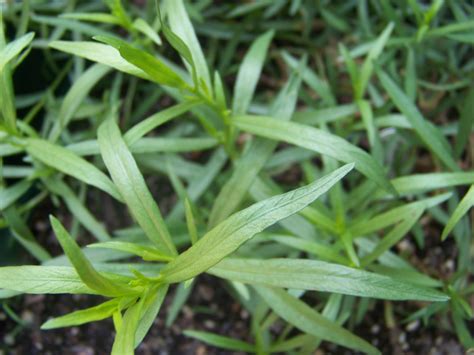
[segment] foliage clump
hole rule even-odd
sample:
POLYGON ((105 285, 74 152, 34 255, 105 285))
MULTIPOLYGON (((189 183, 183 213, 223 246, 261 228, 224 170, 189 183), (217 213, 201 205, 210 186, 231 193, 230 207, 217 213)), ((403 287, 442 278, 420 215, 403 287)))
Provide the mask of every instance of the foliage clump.
POLYGON ((47 3, 27 1, 2 5, 0 29, 0 188, 1 226, 36 259, 29 265, 0 267, 0 297, 7 299, 23 293, 103 295, 103 303, 46 321, 42 329, 53 329, 112 318, 116 332, 112 354, 133 354, 153 325, 171 285, 179 283, 167 322, 171 324, 202 273, 217 277, 252 317, 248 341, 190 329, 184 334, 221 348, 262 354, 278 352, 310 353, 324 340, 364 353, 379 353, 379 349, 353 332, 376 301, 385 300, 386 317, 393 317, 392 301, 417 300, 415 312, 400 315, 406 321, 421 319, 427 324, 443 316, 466 349, 474 344, 469 332, 472 262, 472 224, 468 212, 474 203, 472 152, 474 6, 466 1, 435 1, 429 5, 413 1, 362 1, 341 3, 288 0, 237 3, 227 2, 168 0, 143 5, 115 0, 47 3), (406 237, 423 253, 434 243, 453 243, 457 251, 454 271, 447 276, 420 269, 411 256, 395 247, 406 237), (44 241, 30 230, 33 213, 47 205, 48 200, 55 204, 51 212, 67 223, 69 232, 56 217, 50 216, 51 227, 65 255, 52 257, 44 241), (44 68, 47 88, 32 94, 18 94, 21 69, 37 60, 44 68), (131 225, 112 231, 101 218, 101 199, 113 199, 113 209, 129 211, 131 225), (176 202, 164 208, 163 183, 171 185, 176 202), (97 240, 80 248, 77 237, 84 234, 97 240), (284 325, 277 335, 270 327, 278 322, 284 325), (435 225, 436 235, 429 234, 426 224, 435 225), (147 178, 160 176, 158 187, 147 178))

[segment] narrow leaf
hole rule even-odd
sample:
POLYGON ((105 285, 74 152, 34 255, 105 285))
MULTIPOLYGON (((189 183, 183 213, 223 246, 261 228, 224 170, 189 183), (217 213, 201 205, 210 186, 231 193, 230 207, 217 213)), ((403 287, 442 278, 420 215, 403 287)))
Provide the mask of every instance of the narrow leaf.
POLYGON ((139 323, 135 336, 135 348, 142 342, 150 328, 151 328, 155 320, 162 305, 168 290, 168 285, 165 284, 160 286, 157 290, 153 290, 153 292, 148 293, 143 306, 139 323))
POLYGON ((162 217, 158 206, 150 193, 134 159, 122 137, 119 128, 112 119, 108 119, 99 127, 98 134, 98 139, 102 156, 105 163, 117 187, 124 199, 131 213, 150 240, 156 244, 163 251, 172 255, 176 255, 176 249, 172 242, 171 237, 162 217))
POLYGON ((137 330, 139 323, 144 301, 144 296, 139 301, 127 309, 123 318, 121 325, 118 330, 114 341, 111 354, 114 355, 133 355, 135 346, 135 338, 137 330))
POLYGON ((297 259, 270 259, 266 260, 252 259, 242 259, 226 258, 210 269, 208 272, 214 275, 234 281, 251 284, 265 286, 338 293, 356 296, 395 300, 447 301, 449 297, 436 290, 420 287, 388 277, 336 264, 313 260, 297 259))
POLYGON ((97 272, 87 258, 83 254, 80 248, 58 220, 54 217, 50 216, 51 225, 59 242, 65 253, 81 279, 87 286, 99 293, 106 296, 120 296, 134 293, 134 290, 114 282, 97 272))
POLYGON ((198 242, 176 258, 163 269, 161 275, 164 281, 169 283, 187 280, 205 271, 236 250, 241 245, 269 226, 297 212, 305 207, 330 189, 335 183, 341 179, 353 168, 353 164, 349 164, 340 168, 311 184, 281 195, 275 196, 255 204, 231 216, 204 235, 198 242))
POLYGON ((183 89, 187 87, 186 82, 168 66, 160 60, 152 55, 142 50, 136 48, 121 40, 107 36, 95 36, 94 39, 112 46, 117 49, 122 57, 130 63, 144 71, 155 83, 183 89))
POLYGON ((410 122, 420 138, 429 149, 450 169, 454 171, 458 171, 460 170, 452 156, 449 144, 437 127, 425 120, 414 104, 402 91, 390 77, 384 72, 380 68, 376 68, 377 74, 382 85, 399 110, 403 113, 410 122))
POLYGON ((103 64, 123 72, 146 79, 151 80, 151 77, 141 69, 132 64, 127 61, 120 55, 119 51, 112 47, 101 43, 82 41, 73 42, 71 41, 51 41, 48 46, 51 48, 67 53, 87 59, 91 61, 103 64))
POLYGON ((19 55, 21 51, 29 45, 33 39, 35 35, 33 32, 29 32, 21 37, 7 44, 4 48, 0 50, 0 74, 1 74, 5 65, 9 63, 12 59, 19 55))
POLYGON ((307 333, 322 339, 330 341, 348 348, 365 352, 369 354, 380 354, 380 352, 366 341, 358 337, 334 322, 326 318, 301 301, 281 289, 263 287, 262 285, 254 288, 272 310, 281 317, 299 329, 307 333))
POLYGON ((65 148, 40 139, 30 138, 26 140, 26 149, 31 156, 44 164, 53 168, 67 175, 71 176, 88 184, 96 187, 106 192, 121 202, 122 199, 117 189, 107 176, 93 165, 65 148))
POLYGON ((202 49, 197 38, 192 24, 186 11, 184 4, 182 0, 167 0, 166 3, 167 14, 171 29, 188 47, 191 53, 199 81, 203 81, 207 87, 208 91, 212 89, 209 71, 202 49))
POLYGON ((253 42, 245 56, 240 66, 234 88, 234 95, 232 109, 234 115, 246 113, 252 99, 259 79, 269 46, 274 35, 274 31, 268 31, 260 36, 253 42))
POLYGON ((228 350, 232 350, 240 352, 244 351, 252 353, 255 352, 255 346, 247 343, 243 341, 224 336, 219 335, 208 332, 189 330, 185 330, 183 333, 187 336, 191 337, 213 346, 228 350))
POLYGON ((446 239, 449 234, 460 220, 468 211, 472 207, 474 206, 474 185, 471 185, 470 189, 462 199, 454 211, 443 230, 442 235, 442 240, 446 239))
POLYGON ((235 126, 245 131, 267 138, 282 141, 302 147, 347 163, 354 162, 356 169, 374 181, 380 186, 392 194, 396 194, 396 192, 386 177, 381 166, 369 155, 361 149, 351 144, 339 137, 324 131, 304 125, 292 122, 287 122, 264 116, 251 116, 247 115, 234 117, 232 121, 235 126))
POLYGON ((63 294, 67 293, 74 294, 97 294, 98 292, 87 286, 81 279, 73 267, 51 266, 33 266, 27 265, 25 266, 12 266, 0 268, 0 288, 24 293, 37 294, 63 294))
POLYGON ((91 322, 98 321, 111 317, 113 313, 117 310, 118 304, 118 299, 114 299, 103 303, 97 306, 91 307, 86 309, 73 312, 66 315, 49 320, 40 327, 44 330, 60 328, 65 327, 76 326, 91 322))

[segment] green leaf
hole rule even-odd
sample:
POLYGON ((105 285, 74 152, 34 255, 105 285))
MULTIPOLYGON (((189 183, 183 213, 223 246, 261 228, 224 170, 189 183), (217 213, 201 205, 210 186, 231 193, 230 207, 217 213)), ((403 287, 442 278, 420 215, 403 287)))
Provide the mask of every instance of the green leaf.
POLYGON ((404 89, 409 99, 415 102, 416 98, 417 90, 417 75, 416 70, 415 53, 413 48, 408 48, 407 52, 407 56, 405 72, 404 89))
POLYGON ((13 203, 17 200, 32 186, 32 182, 26 179, 24 179, 7 188, 0 185, 0 211, 4 210, 13 203))
POLYGON ((29 32, 21 37, 9 43, 4 47, 0 51, 0 74, 1 74, 6 64, 7 64, 14 58, 19 55, 21 51, 29 45, 33 39, 35 35, 33 32, 29 32))
POLYGON ((68 125, 81 104, 94 86, 110 71, 109 67, 99 64, 95 64, 88 69, 76 80, 67 93, 62 102, 60 110, 57 118, 54 122, 53 126, 48 137, 48 140, 53 142, 57 140, 62 132, 68 125))
POLYGON ((193 212, 191 203, 188 198, 185 198, 185 214, 187 227, 188 231, 191 241, 192 244, 195 244, 198 240, 198 233, 196 224, 193 212))
POLYGON ((212 90, 212 86, 208 66, 201 47, 197 38, 192 24, 186 11, 184 4, 182 0, 165 0, 167 14, 171 29, 186 45, 189 49, 191 53, 199 82, 203 81, 209 91, 212 90))
POLYGON ((110 9, 112 13, 119 21, 122 26, 127 29, 130 30, 130 29, 132 25, 131 20, 127 12, 124 8, 122 4, 121 0, 104 0, 104 1, 110 9))
POLYGON ((51 258, 51 257, 47 250, 38 243, 30 229, 28 227, 27 221, 21 216, 18 210, 13 206, 11 206, 6 209, 0 210, 11 232, 16 240, 33 256, 38 260, 42 262, 46 261, 51 258))
MULTIPOLYGON (((130 150, 133 154, 142 154, 162 152, 175 153, 200 151, 209 149, 214 147, 219 144, 216 139, 208 137, 196 138, 163 138, 147 137, 139 139, 132 144, 129 144, 124 135, 124 139, 130 150)), ((97 140, 87 140, 81 142, 75 143, 68 146, 65 148, 80 156, 95 155, 100 154, 100 148, 97 140)))
POLYGON ((166 327, 170 327, 174 322, 178 315, 181 311, 188 300, 189 297, 191 296, 194 284, 193 281, 195 279, 190 279, 190 285, 187 285, 186 282, 180 283, 176 289, 171 305, 169 306, 165 323, 166 327))
POLYGON ((60 15, 60 17, 67 19, 71 19, 85 21, 104 23, 117 25, 121 22, 114 16, 107 13, 87 12, 83 12, 85 13, 65 13, 60 15))
POLYGON ((159 45, 163 44, 160 38, 153 28, 144 20, 140 18, 137 18, 133 23, 133 28, 137 29, 139 31, 152 40, 155 44, 159 45))
POLYGON ((159 286, 157 290, 153 289, 146 296, 142 310, 140 319, 135 336, 135 348, 142 342, 151 326, 152 326, 159 311, 161 307, 168 290, 168 285, 164 284, 159 286))
POLYGON ((44 323, 40 328, 44 330, 60 328, 65 327, 76 326, 84 324, 91 322, 98 321, 111 317, 118 307, 119 299, 116 298, 93 307, 88 308, 83 310, 76 311, 63 316, 51 319, 44 323))
POLYGON ((0 268, 0 288, 4 289, 33 294, 63 294, 67 293, 74 294, 97 294, 98 292, 87 286, 81 279, 73 267, 53 266, 33 266, 27 265, 25 266, 12 266, 0 268))
POLYGON ((343 162, 354 162, 356 169, 371 179, 387 191, 393 194, 397 193, 385 176, 383 169, 373 158, 361 149, 349 143, 345 140, 339 137, 324 131, 304 125, 292 122, 286 122, 270 117, 245 115, 241 116, 233 117, 232 123, 240 129, 267 138, 282 141, 302 147, 333 158, 343 162))
POLYGON ((359 74, 358 81, 356 84, 356 92, 360 100, 363 96, 370 78, 373 72, 373 68, 374 62, 381 54, 386 43, 389 38, 392 31, 394 27, 394 23, 390 22, 387 26, 382 33, 373 44, 364 62, 359 74))
POLYGON ((136 163, 121 135, 119 128, 112 119, 109 119, 99 126, 98 135, 98 139, 102 156, 105 163, 117 187, 124 199, 131 213, 150 240, 156 244, 163 252, 173 255, 177 254, 170 235, 161 215, 159 208, 147 187, 144 179, 140 172, 136 163))
POLYGON ((114 355, 133 355, 135 346, 135 338, 140 319, 140 317, 143 307, 145 297, 141 297, 139 301, 127 309, 123 318, 121 325, 118 330, 114 341, 111 354, 114 355))
POLYGON ((43 180, 49 191, 50 191, 62 198, 68 209, 78 220, 83 226, 86 229, 99 240, 102 241, 111 240, 110 236, 104 227, 91 213, 82 202, 75 194, 68 185, 59 179, 49 179, 43 180))
POLYGON ((191 100, 176 105, 159 112, 158 112, 143 120, 131 128, 124 134, 124 138, 128 145, 130 146, 151 131, 157 127, 179 116, 188 111, 192 108, 202 103, 202 101, 198 100, 191 100))
POLYGON ((219 142, 215 139, 210 137, 196 138, 148 138, 146 137, 141 139, 132 145, 130 147, 131 152, 139 154, 161 152, 172 152, 176 153, 183 152, 192 152, 206 150, 217 146, 219 142))
POLYGON ((108 241, 110 242, 96 243, 87 246, 93 248, 99 248, 117 250, 125 252, 139 256, 143 258, 143 260, 150 261, 170 261, 174 259, 173 257, 164 254, 155 248, 138 244, 138 243, 125 242, 121 241, 108 241))
POLYGON ((94 42, 80 41, 75 42, 69 41, 51 41, 48 46, 51 48, 84 58, 94 62, 101 63, 120 71, 149 80, 153 79, 141 69, 125 60, 116 49, 108 45, 94 42))
POLYGON ((442 235, 442 240, 446 239, 449 234, 460 220, 468 211, 472 207, 474 206, 474 185, 471 186, 466 194, 462 199, 454 211, 443 230, 442 235))
POLYGON ((382 85, 390 97, 397 107, 406 117, 409 120, 417 134, 424 143, 448 168, 454 171, 458 171, 460 170, 453 158, 449 144, 437 127, 425 120, 412 101, 407 97, 390 77, 379 68, 375 69, 382 85))
POLYGON ((226 258, 210 269, 208 272, 216 276, 231 280, 254 285, 261 285, 271 287, 276 287, 346 294, 354 296, 396 300, 447 301, 449 297, 436 290, 420 287, 385 276, 336 264, 313 260, 295 259, 269 259, 265 260, 255 259, 242 259, 226 258))
POLYGON ((200 81, 198 78, 197 69, 190 49, 186 43, 177 35, 173 32, 163 20, 161 13, 160 7, 158 4, 158 0, 155 1, 155 2, 162 31, 170 45, 180 54, 185 61, 185 63, 191 67, 189 71, 190 71, 195 86, 198 86, 200 81))
MULTIPOLYGON (((329 261, 332 261, 343 264, 348 263, 345 257, 341 256, 337 249, 334 246, 311 240, 307 240, 297 237, 288 236, 284 235, 270 235, 269 238, 277 242, 302 251, 312 254, 317 255, 321 259, 329 261)), ((308 207, 300 212, 302 214, 308 207)))
POLYGON ((451 193, 445 193, 429 198, 424 199, 393 208, 368 219, 360 220, 349 227, 351 234, 355 237, 366 235, 376 232, 405 219, 408 219, 419 211, 435 206, 447 200, 451 195, 451 193))
MULTIPOLYGON (((327 81, 321 78, 317 75, 315 71, 308 67, 304 67, 302 75, 302 80, 312 89, 320 96, 324 104, 328 106, 332 106, 336 104, 336 100, 327 81)), ((291 69, 296 70, 298 66, 298 61, 287 52, 283 50, 282 57, 285 62, 291 69)), ((296 121, 296 116, 292 119, 296 121)))
MULTIPOLYGON (((239 159, 235 164, 235 168, 230 178, 222 188, 215 201, 209 219, 209 226, 212 227, 218 224, 235 211, 243 200, 249 188, 277 146, 277 142, 268 141, 267 139, 258 138, 253 141, 248 149, 239 159)), ((283 120, 289 120, 294 112, 298 95, 301 79, 298 73, 293 73, 285 86, 280 92, 274 104, 272 111, 279 118, 283 120)))
POLYGON ((346 104, 315 110, 309 109, 296 112, 293 117, 293 121, 309 125, 314 125, 336 121, 345 118, 355 115, 358 111, 357 105, 353 104, 346 104))
POLYGON ((424 212, 424 208, 421 208, 417 211, 413 210, 413 212, 411 215, 406 217, 388 233, 387 233, 371 252, 362 259, 362 265, 366 266, 372 262, 377 259, 387 251, 393 246, 399 242, 412 228, 424 212))
MULTIPOLYGON (((3 123, 7 131, 13 133, 17 133, 16 122, 17 118, 16 113, 15 102, 15 98, 13 86, 11 64, 5 63, 2 71, 0 71, 0 103, 1 101, 0 110, 0 123, 3 123)), ((5 42, 3 28, 3 21, 0 17, 0 50, 4 50, 5 46, 5 42)), ((0 12, 0 16, 2 15, 0 12)))
POLYGON ((151 79, 153 81, 159 84, 183 89, 188 87, 187 83, 167 65, 152 55, 142 50, 135 48, 124 41, 108 36, 94 36, 94 39, 112 46, 117 49, 125 60, 144 71, 151 79))
POLYGON ((125 285, 121 285, 116 282, 112 281, 95 270, 91 263, 83 254, 79 246, 55 217, 50 216, 51 225, 59 242, 65 253, 81 279, 86 285, 100 294, 113 297, 116 296, 129 295, 137 292, 125 285))
POLYGON ((260 36, 253 42, 245 56, 239 68, 234 88, 234 93, 232 109, 234 115, 246 113, 253 97, 262 69, 267 53, 269 46, 274 35, 274 31, 268 31, 260 36))
POLYGON ((89 36, 100 35, 98 34, 107 35, 111 35, 111 32, 107 31, 100 27, 65 18, 62 18, 58 16, 42 16, 32 14, 31 19, 39 24, 62 28, 62 30, 68 30, 73 31, 79 34, 81 33, 89 36))
POLYGON ((412 194, 444 188, 462 185, 469 185, 474 183, 474 172, 458 172, 454 173, 436 173, 418 174, 403 176, 396 178, 391 181, 393 185, 400 195, 412 194))
POLYGON ((182 331, 185 335, 201 341, 208 344, 219 348, 241 352, 243 351, 253 353, 256 351, 255 346, 246 342, 228 337, 215 334, 208 332, 189 330, 182 331))
POLYGON ((254 288, 271 309, 282 318, 299 329, 305 332, 321 339, 330 341, 348 348, 365 352, 369 354, 380 354, 380 352, 366 341, 358 337, 334 322, 326 318, 301 301, 280 289, 259 286, 254 288))
POLYGON ((465 148, 470 136, 474 122, 473 116, 474 108, 474 85, 472 85, 469 90, 468 94, 462 104, 458 126, 458 132, 457 132, 455 148, 456 157, 460 157, 462 153, 465 148))
POLYGON ((99 170, 92 164, 67 149, 44 140, 33 138, 26 139, 26 150, 31 156, 46 165, 86 183, 86 184, 94 186, 106 192, 118 200, 122 202, 122 197, 115 186, 105 174, 99 170))
POLYGON ((219 224, 200 239, 197 243, 181 254, 164 268, 161 273, 163 280, 170 283, 184 281, 202 273, 236 250, 241 245, 269 226, 297 212, 305 207, 330 189, 335 183, 341 179, 353 168, 353 164, 349 164, 340 168, 311 184, 281 195, 275 196, 255 204, 241 211, 234 214, 219 224))

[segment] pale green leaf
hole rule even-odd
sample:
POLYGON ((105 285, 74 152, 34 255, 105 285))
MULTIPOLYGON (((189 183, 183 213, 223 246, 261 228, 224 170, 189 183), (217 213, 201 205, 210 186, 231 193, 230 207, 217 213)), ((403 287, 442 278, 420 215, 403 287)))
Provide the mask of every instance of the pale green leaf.
POLYGON ((186 11, 183 0, 165 0, 167 14, 171 29, 187 46, 191 53, 196 70, 196 73, 199 81, 203 81, 209 91, 213 89, 212 88, 208 66, 201 47, 197 38, 192 24, 186 11))
POLYGON ((63 316, 51 319, 44 323, 41 327, 43 330, 60 328, 65 327, 76 326, 91 322, 102 320, 111 317, 118 307, 119 299, 116 298, 93 307, 73 312, 63 316))
POLYGON ((26 149, 31 156, 42 163, 55 169, 67 175, 71 176, 88 184, 96 187, 106 192, 121 202, 122 198, 113 183, 103 172, 99 170, 92 164, 65 148, 40 139, 32 138, 26 139, 26 149))
POLYGON ((50 216, 51 225, 59 242, 65 253, 81 279, 87 286, 99 293, 106 296, 119 296, 132 294, 136 291, 124 285, 119 284, 102 275, 97 271, 95 269, 89 260, 85 257, 80 248, 74 240, 56 218, 52 216, 50 216))
POLYGON ((267 54, 268 48, 274 35, 274 31, 268 31, 260 36, 253 42, 245 56, 239 68, 234 88, 234 94, 232 108, 234 115, 246 113, 254 94, 262 69, 267 54))
POLYGON ((163 220, 159 208, 147 187, 144 179, 134 159, 122 137, 118 127, 112 119, 108 119, 99 127, 98 134, 98 139, 102 156, 105 163, 117 187, 124 199, 131 213, 150 240, 154 242, 164 252, 168 254, 175 255, 176 251, 167 228, 163 220))
POLYGON ((437 127, 425 120, 413 102, 408 98, 391 78, 384 72, 380 68, 376 68, 377 74, 383 87, 397 107, 406 117, 409 120, 417 134, 424 143, 448 168, 454 171, 458 171, 460 170, 453 158, 449 144, 437 127))
POLYGON ((321 261, 300 259, 269 259, 265 260, 255 259, 242 259, 226 258, 210 269, 208 272, 216 276, 244 283, 266 286, 346 294, 354 296, 398 300, 447 301, 449 297, 436 290, 421 287, 385 276, 341 265, 321 261))
POLYGON ((232 121, 235 126, 245 131, 267 138, 282 141, 302 147, 333 158, 343 162, 354 162, 356 169, 374 181, 380 186, 389 192, 396 194, 395 190, 386 177, 382 167, 369 155, 361 149, 351 144, 339 137, 324 131, 305 125, 292 122, 288 122, 265 116, 254 116, 247 115, 234 117, 232 121))
POLYGON ((283 290, 274 288, 269 288, 261 286, 254 286, 255 289, 273 311, 285 320, 306 333, 322 339, 330 341, 348 348, 365 352, 369 354, 380 354, 380 352, 369 343, 353 334, 336 323, 326 318, 303 302, 292 296, 283 290))
POLYGON ((209 332, 189 330, 185 330, 183 333, 188 336, 201 341, 208 344, 219 348, 241 352, 243 351, 252 353, 255 352, 255 346, 246 342, 228 337, 215 334, 209 332))
POLYGON ((127 309, 121 323, 121 325, 118 330, 114 341, 111 354, 114 355, 133 355, 135 346, 135 338, 140 319, 140 317, 143 307, 145 297, 141 297, 139 301, 127 309))
POLYGON ((442 235, 442 240, 446 239, 449 234, 464 215, 468 212, 470 208, 474 206, 474 185, 471 185, 470 189, 462 199, 454 211, 443 230, 442 235))
POLYGON ((12 266, 0 268, 0 288, 24 293, 37 294, 61 294, 65 293, 76 294, 97 294, 98 292, 90 288, 82 281, 77 273, 72 267, 52 266, 34 266, 26 265, 24 266, 12 266))
POLYGON ((82 57, 91 61, 103 64, 123 72, 146 79, 151 80, 150 76, 142 70, 134 65, 131 64, 121 56, 118 50, 108 45, 100 43, 84 41, 79 41, 75 42, 69 41, 51 41, 48 46, 51 48, 77 56, 82 57))
POLYGON ((341 179, 353 168, 353 164, 349 164, 342 167, 309 185, 300 188, 281 195, 275 196, 255 204, 241 211, 234 214, 219 224, 205 235, 194 245, 180 255, 162 270, 161 276, 165 282, 180 282, 196 276, 205 271, 236 250, 241 245, 269 226, 297 212, 305 207, 330 189, 335 183, 341 179))
POLYGON ((12 59, 19 55, 21 51, 29 45, 33 39, 35 35, 33 32, 29 32, 21 37, 7 44, 4 48, 0 50, 0 74, 1 74, 5 65, 9 63, 12 59))

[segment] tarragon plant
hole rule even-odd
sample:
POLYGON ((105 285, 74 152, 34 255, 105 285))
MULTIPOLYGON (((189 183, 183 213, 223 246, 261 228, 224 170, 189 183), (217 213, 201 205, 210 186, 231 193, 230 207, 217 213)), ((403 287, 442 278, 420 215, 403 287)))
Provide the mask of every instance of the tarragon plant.
MULTIPOLYGON (((456 207, 457 194, 445 190, 474 183, 474 174, 460 170, 457 160, 468 139, 460 128, 454 153, 443 130, 424 118, 415 103, 416 83, 407 75, 403 91, 393 75, 394 67, 384 63, 392 58, 386 47, 407 44, 407 72, 415 76, 413 44, 444 36, 460 36, 473 25, 467 20, 456 33, 449 25, 432 28, 440 1, 425 11, 410 1, 420 27, 401 37, 402 27, 387 1, 377 11, 390 15, 378 37, 352 51, 339 44, 338 64, 346 69, 355 102, 338 106, 332 87, 311 69, 306 54, 298 58, 285 51, 278 54, 289 73, 276 96, 252 104, 276 31, 269 29, 253 39, 237 68, 232 91, 218 70, 212 72, 189 16, 203 5, 184 4, 183 0, 165 0, 154 8, 151 22, 126 9, 119 0, 108 0, 84 12, 74 10, 73 1, 61 17, 32 15, 29 1, 12 11, 18 27, 16 39, 8 42, 0 24, 0 76, 1 96, 0 158, 21 156, 27 166, 2 165, 1 222, 41 265, 8 266, 0 268, 0 296, 7 298, 23 293, 42 294, 87 294, 104 296, 104 303, 48 320, 42 329, 66 327, 112 318, 116 332, 112 354, 133 354, 151 328, 171 285, 179 283, 167 322, 171 323, 201 274, 206 273, 223 280, 234 297, 252 314, 251 342, 190 329, 184 333, 218 347, 261 354, 296 350, 307 353, 326 341, 367 353, 379 353, 375 346, 343 327, 356 308, 356 322, 360 322, 373 299, 392 301, 415 300, 427 303, 409 319, 427 318, 432 314, 450 309, 459 336, 468 344, 464 320, 473 316, 464 296, 474 291, 466 285, 471 264, 468 251, 461 252, 458 273, 444 283, 421 272, 391 249, 413 229, 420 235, 420 220, 428 211, 445 225, 443 239, 454 230, 458 245, 469 247, 465 222, 458 224, 474 202, 472 186, 456 207), (35 45, 51 56, 73 55, 60 76, 26 114, 18 114, 11 76, 35 45), (51 256, 27 227, 28 213, 44 199, 60 198, 73 217, 72 234, 55 216, 50 217, 51 226, 67 258, 51 256), (386 127, 407 131, 407 140, 428 150, 443 172, 415 174, 387 178, 397 170, 387 168, 398 140, 379 134, 386 127), (85 203, 86 190, 111 196, 117 209, 125 205, 137 226, 120 231, 112 237, 85 203), (165 175, 176 193, 177 203, 165 214, 150 191, 142 172, 165 175), (295 187, 277 183, 272 178, 293 164, 300 165, 304 177, 295 187), (63 98, 55 98, 55 89, 73 67, 74 83, 63 98), (307 86, 322 100, 322 107, 296 110, 300 101, 308 102, 307 86), (55 29, 41 40, 32 32, 26 33, 30 20, 43 26, 51 26, 55 29), (81 249, 74 237, 81 226, 98 240, 81 249), (189 162, 176 153, 210 151, 206 163, 189 162), (99 100, 90 91, 109 75, 113 75, 112 85, 99 100), (159 97, 169 97, 176 103, 143 119, 159 97), (182 66, 163 56, 157 47, 165 45, 182 59, 182 66), (317 308, 304 297, 314 291, 322 297, 317 308), (269 329, 277 321, 284 321, 284 330, 277 337, 269 329), (135 95, 142 95, 144 101, 135 112, 131 108, 135 95), (368 152, 355 144, 361 135, 367 136, 368 152), (175 130, 161 137, 163 126, 175 123, 175 130), (125 79, 129 88, 122 103, 120 88, 125 79), (451 218, 439 207, 450 200, 451 218), (77 41, 58 40, 69 30, 77 41), (38 111, 45 110, 45 119, 38 125, 38 111), (87 129, 74 127, 75 122, 87 122, 87 129), (111 26, 120 27, 125 37, 111 30, 111 26), (130 257, 140 257, 144 262, 129 262, 130 257), (343 119, 359 115, 361 122, 343 119), (320 158, 320 166, 313 164, 315 156, 320 158), (159 128, 160 136, 149 135, 159 128)), ((261 1, 233 7, 228 15, 231 19, 264 9, 264 19, 281 10, 274 4, 287 2, 307 16, 315 9, 302 1, 261 1)), ((319 3, 321 15, 333 29, 348 31, 346 22, 319 3)), ((362 18, 367 10, 366 0, 356 7, 362 18)), ((463 115, 461 124, 471 129, 463 115)))

